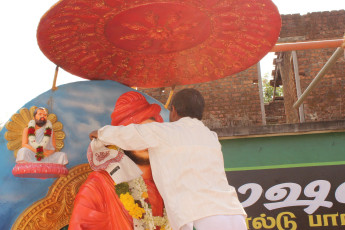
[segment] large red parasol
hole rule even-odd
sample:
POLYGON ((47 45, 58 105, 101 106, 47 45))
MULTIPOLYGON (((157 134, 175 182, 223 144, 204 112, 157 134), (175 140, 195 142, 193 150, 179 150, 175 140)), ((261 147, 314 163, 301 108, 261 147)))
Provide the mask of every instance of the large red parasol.
POLYGON ((39 46, 43 53, 53 62, 67 71, 80 77, 92 80, 103 79, 113 80, 129 86, 148 87, 158 87, 189 84, 211 81, 237 73, 246 69, 255 64, 267 54, 275 44, 278 38, 281 26, 281 18, 275 5, 269 0, 141 0, 62 0, 50 9, 42 18, 38 26, 37 37, 39 46))

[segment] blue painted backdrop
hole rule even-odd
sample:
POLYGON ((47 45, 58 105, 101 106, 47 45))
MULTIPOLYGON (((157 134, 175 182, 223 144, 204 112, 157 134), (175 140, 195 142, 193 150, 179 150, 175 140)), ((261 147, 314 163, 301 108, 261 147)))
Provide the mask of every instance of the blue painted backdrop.
MULTIPOLYGON (((89 142, 88 134, 92 131, 110 123, 110 116, 114 108, 115 102, 120 95, 128 91, 133 91, 133 89, 113 81, 82 81, 59 86, 58 90, 54 91, 50 90, 33 99, 23 106, 28 109, 32 106, 42 106, 48 108, 49 112, 56 114, 58 119, 64 126, 63 130, 66 135, 64 142, 64 147, 61 151, 66 152, 68 156, 69 162, 67 169, 83 163, 87 163, 86 152, 89 142)), ((36 179, 31 179, 14 177, 11 171, 15 164, 15 159, 12 151, 7 150, 7 140, 3 137, 7 130, 4 127, 0 134, 0 229, 5 230, 10 229, 14 222, 21 213, 34 202, 45 197, 51 184, 56 180, 54 179, 48 179, 44 180, 36 179)), ((146 95, 143 95, 148 99, 149 103, 158 103, 162 108, 161 114, 164 120, 168 122, 168 111, 157 101, 146 95)))

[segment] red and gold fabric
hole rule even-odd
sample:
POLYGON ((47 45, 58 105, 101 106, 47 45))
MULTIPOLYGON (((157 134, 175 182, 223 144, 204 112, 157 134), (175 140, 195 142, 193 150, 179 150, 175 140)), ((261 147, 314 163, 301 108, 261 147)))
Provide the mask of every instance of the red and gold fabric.
MULTIPOLYGON (((114 182, 106 171, 91 172, 87 179, 80 189, 75 199, 73 211, 69 226, 70 230, 102 229, 107 230, 133 230, 133 220, 132 218, 125 209, 114 189, 114 182)), ((151 177, 144 180, 148 190, 148 198, 152 208, 153 215, 158 216, 163 216, 163 201, 151 177)))

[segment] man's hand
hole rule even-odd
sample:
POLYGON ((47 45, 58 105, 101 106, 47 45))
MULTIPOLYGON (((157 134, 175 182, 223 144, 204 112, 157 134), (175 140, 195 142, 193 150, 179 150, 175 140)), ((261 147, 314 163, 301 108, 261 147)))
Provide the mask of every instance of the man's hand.
POLYGON ((97 140, 98 136, 98 130, 93 130, 95 131, 92 131, 89 135, 90 140, 94 139, 95 137, 97 140))

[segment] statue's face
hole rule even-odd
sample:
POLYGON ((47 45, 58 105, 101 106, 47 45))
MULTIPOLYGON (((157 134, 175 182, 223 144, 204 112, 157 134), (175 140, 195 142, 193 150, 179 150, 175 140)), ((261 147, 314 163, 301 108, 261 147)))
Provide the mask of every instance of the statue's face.
POLYGON ((148 165, 150 164, 149 160, 149 156, 148 151, 146 148, 145 150, 133 151, 125 151, 125 154, 134 162, 138 165, 148 165))
POLYGON ((35 116, 35 121, 37 126, 41 127, 45 125, 47 121, 47 112, 44 110, 39 109, 38 111, 37 109, 37 114, 35 116))

